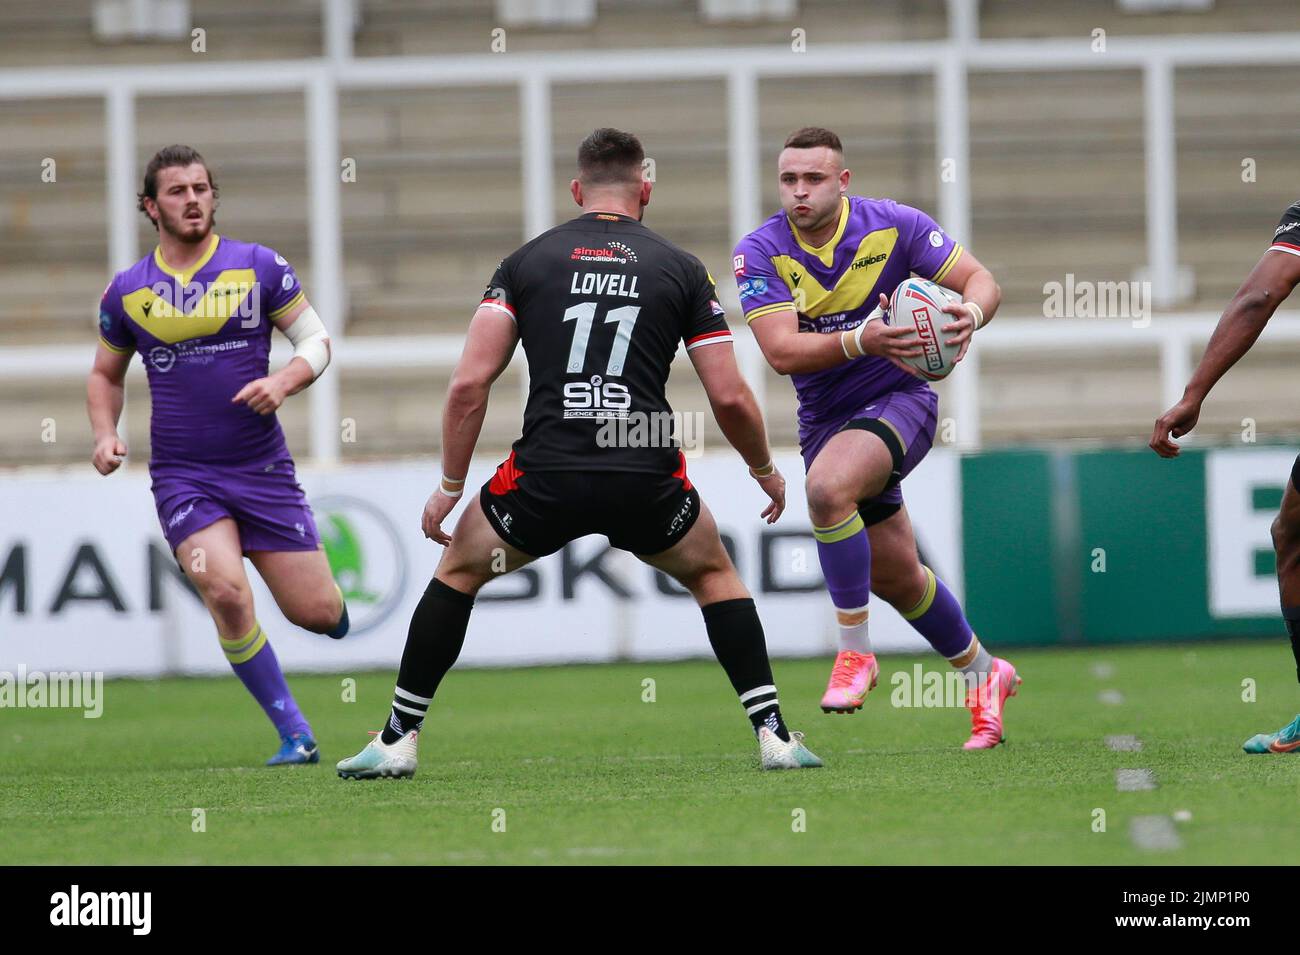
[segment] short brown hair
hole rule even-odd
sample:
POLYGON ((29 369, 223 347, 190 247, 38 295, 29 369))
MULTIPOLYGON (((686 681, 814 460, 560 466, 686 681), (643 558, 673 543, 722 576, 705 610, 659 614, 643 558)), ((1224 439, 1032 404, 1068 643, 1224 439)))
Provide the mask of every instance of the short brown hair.
POLYGON ((195 163, 203 165, 208 174, 208 182, 213 194, 214 201, 219 198, 219 191, 210 169, 201 154, 193 148, 187 145, 173 144, 159 150, 150 160, 145 171, 142 191, 137 194, 137 209, 148 217, 156 229, 159 225, 147 212, 144 199, 148 198, 157 201, 157 182, 158 174, 162 169, 172 167, 186 167, 195 163))
POLYGON ((608 127, 596 129, 583 140, 578 151, 578 177, 584 185, 639 184, 642 180, 645 155, 641 142, 635 134, 608 127))
POLYGON ((843 153, 842 143, 838 135, 831 130, 819 127, 804 127, 790 134, 785 141, 783 148, 806 148, 827 147, 839 153, 843 153))

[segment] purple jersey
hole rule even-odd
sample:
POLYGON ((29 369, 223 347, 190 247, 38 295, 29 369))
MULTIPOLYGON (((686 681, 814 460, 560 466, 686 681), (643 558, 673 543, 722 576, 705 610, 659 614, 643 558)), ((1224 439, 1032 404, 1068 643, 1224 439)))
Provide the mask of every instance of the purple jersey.
MULTIPOLYGON (((800 332, 837 333, 858 326, 878 304, 881 292, 888 296, 912 273, 940 283, 962 254, 962 248, 924 212, 889 199, 845 197, 837 231, 821 248, 813 248, 799 236, 783 211, 775 215, 741 241, 734 251, 734 266, 741 306, 748 322, 789 308, 797 312, 800 332)), ((800 444, 825 427, 842 425, 875 398, 900 389, 929 390, 929 386, 880 357, 869 356, 827 369, 791 375, 799 399, 800 444)))
POLYGON ((261 415, 231 398, 247 383, 267 375, 273 321, 303 302, 303 292, 291 266, 272 249, 212 235, 203 257, 184 274, 166 265, 159 249, 114 277, 107 287, 100 306, 100 342, 119 354, 139 351, 147 369, 152 401, 151 440, 153 465, 189 462, 235 464, 289 457, 283 434, 275 414, 261 415))

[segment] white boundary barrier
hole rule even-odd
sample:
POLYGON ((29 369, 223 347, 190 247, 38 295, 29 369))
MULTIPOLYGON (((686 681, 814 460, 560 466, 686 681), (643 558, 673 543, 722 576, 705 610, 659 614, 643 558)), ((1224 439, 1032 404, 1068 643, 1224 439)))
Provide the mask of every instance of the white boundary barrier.
MULTIPOLYGON (((1211 313, 1153 316, 1149 324, 1141 328, 1128 319, 999 319, 978 333, 973 346, 952 377, 953 399, 963 421, 953 447, 969 450, 980 447, 979 362, 983 354, 1040 352, 1049 349, 1109 350, 1151 353, 1154 373, 1159 374, 1162 410, 1178 402, 1192 370, 1192 349, 1208 340, 1220 316, 1211 313)), ((339 369, 388 370, 402 368, 451 369, 459 359, 463 345, 462 336, 444 335, 334 338, 333 368, 308 390, 308 395, 330 382, 336 408, 339 369)), ((87 373, 92 355, 90 346, 25 346, 0 350, 0 381, 32 381, 87 373)), ((761 408, 766 408, 766 364, 755 340, 747 330, 735 327, 737 355, 761 408)), ((1280 314, 1264 333, 1269 342, 1300 343, 1300 324, 1279 320, 1280 314)), ((517 349, 510 366, 520 376, 519 406, 521 415, 528 384, 522 349, 517 349)), ((286 362, 292 351, 283 336, 276 336, 272 351, 272 366, 286 362)), ((338 458, 305 458, 303 463, 334 464, 338 458)), ((133 375, 143 374, 143 366, 137 361, 130 366, 133 375)), ((332 426, 331 437, 337 443, 340 431, 332 426)))

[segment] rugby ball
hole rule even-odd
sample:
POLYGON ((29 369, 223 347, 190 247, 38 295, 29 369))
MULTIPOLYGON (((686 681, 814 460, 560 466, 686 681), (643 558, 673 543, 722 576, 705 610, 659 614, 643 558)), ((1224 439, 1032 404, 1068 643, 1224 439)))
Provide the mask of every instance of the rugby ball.
POLYGON ((952 370, 961 346, 949 346, 944 343, 953 335, 942 333, 942 327, 954 321, 958 317, 941 310, 945 305, 962 300, 958 294, 928 280, 912 277, 899 284, 889 299, 889 313, 884 317, 888 325, 914 327, 917 336, 922 342, 923 355, 900 359, 916 369, 928 380, 943 380, 952 370))

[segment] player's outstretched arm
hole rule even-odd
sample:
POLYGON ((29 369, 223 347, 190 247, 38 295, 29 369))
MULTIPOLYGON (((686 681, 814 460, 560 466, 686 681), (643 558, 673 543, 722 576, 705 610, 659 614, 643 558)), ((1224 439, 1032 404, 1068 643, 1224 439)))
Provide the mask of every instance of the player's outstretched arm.
POLYGON ((426 505, 421 524, 426 536, 443 545, 449 544, 452 538, 441 529, 441 523, 455 506, 462 493, 470 462, 485 417, 491 386, 508 365, 519 336, 514 319, 494 308, 479 307, 471 321, 461 357, 453 373, 444 405, 442 428, 443 476, 439 486, 426 505))
POLYGON ((1180 449, 1172 439, 1189 433, 1197 423, 1203 402, 1215 384, 1253 345, 1276 310, 1300 281, 1300 257, 1282 252, 1270 251, 1265 253, 1238 290, 1220 319, 1203 356, 1185 389, 1184 397, 1156 421, 1153 435, 1149 445, 1160 457, 1176 457, 1180 449))
POLYGON ((709 399, 715 419, 727 440, 740 454, 749 466, 750 473, 771 500, 761 515, 771 524, 779 518, 785 507, 785 480, 773 464, 761 410, 751 390, 741 374, 731 341, 690 349, 688 353, 709 399))
POLYGON ((107 475, 119 467, 127 453, 126 445, 119 435, 117 428, 124 402, 124 379, 134 351, 117 352, 99 343, 87 382, 87 408, 94 440, 92 463, 100 474, 107 475))
POLYGON ((304 297, 300 303, 285 314, 274 319, 273 324, 289 338, 294 347, 294 354, 288 363, 275 373, 248 383, 232 398, 232 402, 243 402, 253 410, 263 415, 275 412, 287 397, 303 390, 324 371, 331 358, 330 341, 323 323, 304 297))
POLYGON ((837 334, 808 334, 799 332, 797 312, 791 308, 766 314, 750 321, 749 326, 771 367, 780 374, 808 373, 836 366, 865 355, 893 358, 914 357, 922 354, 921 342, 912 329, 890 326, 881 321, 866 321, 860 328, 837 334))

